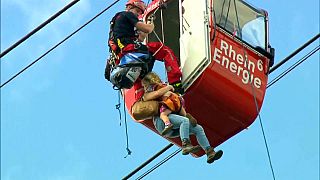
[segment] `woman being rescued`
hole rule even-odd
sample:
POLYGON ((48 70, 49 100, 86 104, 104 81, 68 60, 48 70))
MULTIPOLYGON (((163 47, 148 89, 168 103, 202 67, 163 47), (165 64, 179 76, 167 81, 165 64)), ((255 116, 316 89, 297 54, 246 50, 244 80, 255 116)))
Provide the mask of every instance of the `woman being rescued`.
POLYGON ((167 85, 163 83, 158 75, 153 72, 149 72, 142 80, 142 84, 146 93, 143 96, 143 101, 156 100, 160 101, 161 106, 160 109, 160 116, 155 116, 153 122, 155 127, 160 134, 167 137, 175 137, 180 136, 182 143, 182 154, 186 155, 190 153, 194 153, 198 151, 202 148, 206 152, 207 158, 207 163, 211 163, 221 158, 224 152, 220 150, 216 152, 214 151, 213 147, 211 147, 203 129, 201 125, 197 124, 196 123, 192 124, 187 117, 192 118, 192 116, 186 113, 184 105, 184 101, 182 97, 175 93, 173 93, 174 89, 171 85, 167 85), (198 145, 193 147, 190 141, 190 133, 195 135, 197 139, 198 145))

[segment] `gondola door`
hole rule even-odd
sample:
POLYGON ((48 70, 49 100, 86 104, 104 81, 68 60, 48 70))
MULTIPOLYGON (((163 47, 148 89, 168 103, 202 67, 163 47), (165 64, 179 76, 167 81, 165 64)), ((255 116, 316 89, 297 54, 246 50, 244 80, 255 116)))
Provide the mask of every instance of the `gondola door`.
POLYGON ((180 59, 183 76, 183 82, 185 89, 188 89, 192 84, 200 75, 211 62, 210 53, 210 45, 209 22, 207 6, 207 1, 205 0, 198 1, 188 0, 184 0, 180 6, 180 59))

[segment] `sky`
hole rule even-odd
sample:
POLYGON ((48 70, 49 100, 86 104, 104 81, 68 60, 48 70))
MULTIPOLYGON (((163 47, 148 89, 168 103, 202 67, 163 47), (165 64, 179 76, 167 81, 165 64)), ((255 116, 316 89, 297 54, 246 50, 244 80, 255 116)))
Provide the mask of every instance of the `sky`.
MULTIPOLYGON (((126 158, 126 141, 124 125, 119 126, 119 116, 115 106, 118 100, 117 93, 104 78, 105 61, 108 54, 107 41, 110 18, 118 11, 122 10, 126 1, 122 0, 120 2, 11 82, 1 89, 1 180, 84 180, 121 179, 168 144, 168 141, 128 117, 129 146, 133 153, 126 158)), ((260 113, 266 135, 276 179, 287 180, 319 180, 319 64, 320 56, 319 51, 267 90, 264 102, 260 113)), ((273 179, 258 118, 251 126, 217 147, 225 152, 222 159, 210 165, 206 163, 206 157, 195 158, 179 154, 151 173, 144 179, 207 179, 230 180, 236 179, 245 180, 269 180, 273 179)), ((320 32, 319 21, 319 1, 315 0, 296 1, 285 1, 271 0, 265 1, 249 0, 250 3, 268 11, 270 22, 270 43, 276 50, 275 63, 279 62, 307 41, 320 32)), ((1 84, 105 8, 114 1, 95 1, 81 0, 80 2, 11 52, 1 59, 1 84)), ((2 51, 18 40, 70 2, 66 0, 1 0, 1 47, 2 51)), ((288 63, 270 75, 268 80, 271 80, 319 44, 319 40, 301 52, 288 63)), ((153 163, 132 178, 136 178, 162 159, 179 148, 174 146, 153 163)), ((154 71, 162 71, 162 65, 158 64, 154 71)))

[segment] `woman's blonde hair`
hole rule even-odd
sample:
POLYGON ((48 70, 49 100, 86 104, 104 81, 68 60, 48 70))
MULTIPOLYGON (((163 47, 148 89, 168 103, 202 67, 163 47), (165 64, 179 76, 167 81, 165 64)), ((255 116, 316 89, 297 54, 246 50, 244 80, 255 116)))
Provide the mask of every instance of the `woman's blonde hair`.
POLYGON ((153 85, 159 83, 161 83, 162 82, 159 76, 154 72, 150 72, 142 79, 142 83, 144 86, 153 85))

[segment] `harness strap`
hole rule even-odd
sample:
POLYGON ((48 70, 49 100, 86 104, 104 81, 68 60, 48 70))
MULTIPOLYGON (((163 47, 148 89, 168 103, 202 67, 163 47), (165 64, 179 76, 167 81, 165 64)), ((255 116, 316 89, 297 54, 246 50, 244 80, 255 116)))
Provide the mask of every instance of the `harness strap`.
POLYGON ((130 64, 119 65, 116 67, 122 67, 120 68, 125 67, 144 67, 144 64, 146 63, 128 63, 130 64))

